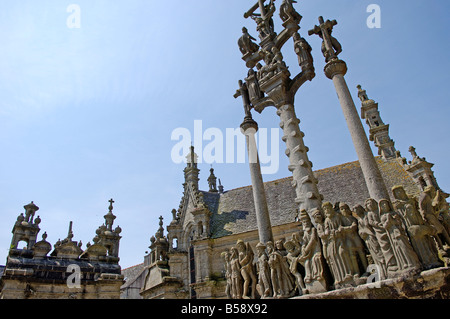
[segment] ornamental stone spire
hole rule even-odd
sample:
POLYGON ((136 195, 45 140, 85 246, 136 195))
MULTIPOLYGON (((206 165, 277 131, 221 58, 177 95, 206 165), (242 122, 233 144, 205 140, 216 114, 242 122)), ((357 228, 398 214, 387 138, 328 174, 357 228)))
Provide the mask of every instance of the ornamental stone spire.
POLYGON ((322 52, 325 58, 326 64, 324 68, 325 75, 333 81, 353 142, 365 180, 370 196, 378 201, 382 199, 390 199, 389 195, 380 171, 374 157, 368 140, 344 77, 347 71, 347 67, 346 63, 337 57, 342 52, 342 48, 339 42, 331 35, 333 28, 337 24, 336 20, 331 20, 324 21, 323 17, 319 17, 319 25, 308 31, 309 35, 316 34, 322 39, 322 52))
POLYGON ((382 120, 380 114, 378 110, 378 104, 373 100, 368 98, 366 91, 362 89, 361 85, 357 85, 358 93, 358 97, 360 98, 362 106, 361 107, 361 118, 366 120, 366 122, 369 127, 369 137, 370 141, 373 141, 375 145, 378 149, 378 155, 381 155, 385 159, 392 159, 396 158, 396 150, 394 146, 394 141, 390 138, 389 133, 389 124, 385 124, 382 120))

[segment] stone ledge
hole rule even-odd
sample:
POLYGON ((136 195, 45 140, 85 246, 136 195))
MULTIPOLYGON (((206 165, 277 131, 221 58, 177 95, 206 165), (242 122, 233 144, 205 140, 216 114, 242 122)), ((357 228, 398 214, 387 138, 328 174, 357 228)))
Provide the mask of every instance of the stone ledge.
POLYGON ((383 280, 376 284, 374 283, 361 285, 356 287, 346 288, 331 291, 324 293, 299 296, 291 299, 450 299, 450 267, 442 267, 424 271, 419 274, 408 276, 404 276, 392 279, 383 280))

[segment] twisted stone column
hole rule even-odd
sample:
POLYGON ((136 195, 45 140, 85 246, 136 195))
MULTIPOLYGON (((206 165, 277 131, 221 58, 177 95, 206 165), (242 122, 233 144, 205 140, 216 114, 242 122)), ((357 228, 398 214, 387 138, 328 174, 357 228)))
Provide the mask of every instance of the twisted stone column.
POLYGON ((304 209, 309 213, 315 208, 319 208, 321 205, 322 197, 319 192, 317 185, 317 181, 313 174, 312 165, 308 158, 307 153, 309 149, 305 146, 303 138, 304 134, 300 129, 299 125, 300 121, 296 116, 293 103, 283 103, 277 110, 277 114, 280 118, 280 126, 283 131, 283 135, 282 139, 286 144, 286 150, 285 152, 289 159, 289 164, 288 169, 292 172, 293 178, 292 185, 295 189, 296 193, 296 203, 299 204, 299 212, 304 209))

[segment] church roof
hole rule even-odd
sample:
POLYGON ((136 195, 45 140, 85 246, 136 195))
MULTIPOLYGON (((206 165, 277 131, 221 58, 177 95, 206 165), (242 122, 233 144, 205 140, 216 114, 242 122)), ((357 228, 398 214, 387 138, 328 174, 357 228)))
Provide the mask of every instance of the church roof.
MULTIPOLYGON (((212 213, 211 220, 211 237, 216 238, 257 229, 256 218, 251 185, 227 191, 223 194, 204 192, 204 202, 212 213)), ((363 174, 358 161, 355 161, 315 171, 315 176, 318 180, 319 192, 324 196, 324 201, 337 202, 345 202, 351 207, 358 204, 363 205, 365 200, 370 196, 364 180, 363 174)), ((296 196, 294 188, 291 183, 293 177, 288 177, 264 183, 271 220, 271 225, 275 226, 294 222, 297 215, 297 205, 295 201, 296 196)), ((409 195, 417 196, 420 191, 412 179, 397 160, 386 160, 376 156, 376 160, 392 198, 391 188, 396 185, 402 184, 409 195)))

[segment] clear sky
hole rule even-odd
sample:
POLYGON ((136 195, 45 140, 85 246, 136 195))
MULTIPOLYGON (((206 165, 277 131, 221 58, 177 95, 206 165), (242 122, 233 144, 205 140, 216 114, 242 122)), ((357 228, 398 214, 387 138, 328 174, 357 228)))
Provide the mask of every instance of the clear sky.
MULTIPOLYGON (((233 98, 239 79, 246 77, 247 71, 237 44, 243 25, 257 39, 254 21, 242 16, 256 1, 232 0, 161 1, 133 0, 122 1, 80 0, 3 0, 0 21, 0 262, 4 265, 12 236, 11 230, 24 205, 32 201, 39 206, 41 234, 46 230, 50 244, 66 237, 69 223, 73 221, 74 240, 91 243, 97 229, 104 221, 110 198, 114 199, 115 224, 123 228, 119 254, 122 268, 141 263, 162 214, 166 226, 172 220, 171 209, 178 208, 182 194, 184 163, 175 163, 171 155, 176 142, 170 138, 175 129, 182 128, 194 134, 194 121, 201 121, 202 132, 215 127, 225 136, 226 129, 238 128, 244 116, 241 100, 233 98), (80 9, 79 28, 70 28, 67 23, 74 11, 66 11, 72 3, 80 9)), ((450 40, 447 20, 450 4, 447 0, 369 0, 299 0, 295 7, 303 17, 300 33, 312 46, 317 78, 301 87, 296 96, 296 110, 314 168, 320 169, 356 160, 356 154, 332 83, 323 73, 324 59, 320 50, 321 40, 316 36, 308 36, 307 31, 317 25, 319 16, 339 21, 333 33, 343 46, 340 58, 346 61, 349 69, 346 79, 359 111, 356 85, 361 84, 371 98, 378 102, 383 121, 390 125, 390 135, 397 149, 409 160, 408 146, 415 145, 418 155, 435 164, 434 169, 440 187, 450 193, 449 144, 448 122, 450 114, 448 98, 450 40), (371 3, 379 5, 381 12, 381 28, 368 28, 366 21, 370 14, 366 10, 371 3)), ((247 163, 212 163, 226 190, 251 184, 247 163)), ((279 169, 262 177, 267 181, 290 176, 284 143, 280 141, 270 152, 279 158, 279 169)), ((279 121, 274 108, 269 108, 253 116, 261 128, 278 129, 279 121)), ((293 75, 300 71, 290 40, 282 51, 293 75)), ((210 163, 200 163, 200 188, 206 190, 210 163)), ((277 12, 275 16, 277 32, 282 31, 277 12)), ((203 148, 210 142, 204 139, 203 148)))

